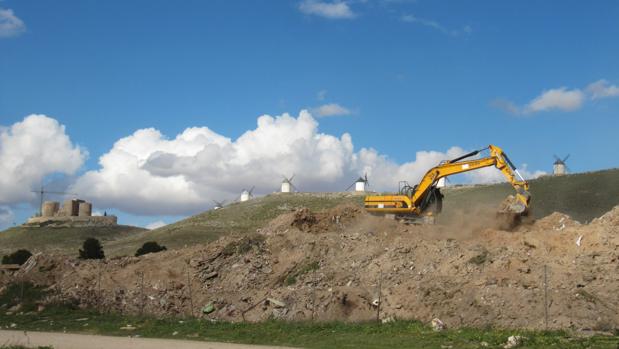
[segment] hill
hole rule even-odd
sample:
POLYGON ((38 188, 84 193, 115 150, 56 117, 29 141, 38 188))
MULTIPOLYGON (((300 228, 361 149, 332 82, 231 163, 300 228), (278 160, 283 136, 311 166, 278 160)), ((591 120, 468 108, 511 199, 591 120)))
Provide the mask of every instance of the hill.
MULTIPOLYGON (((352 193, 302 193, 288 194, 276 193, 241 203, 233 203, 221 209, 207 211, 152 231, 134 227, 100 228, 12 228, 0 233, 0 254, 26 247, 34 251, 49 250, 73 254, 87 236, 102 239, 107 256, 132 255, 145 241, 156 241, 172 249, 209 242, 229 233, 242 233, 253 232, 264 227, 269 221, 283 213, 303 207, 316 211, 332 208, 343 203, 362 205, 363 196, 352 193)), ((581 222, 588 222, 606 212, 619 203, 619 169, 608 170, 555 177, 544 177, 530 181, 532 200, 532 216, 538 219, 555 212, 562 212, 581 222)), ((513 193, 513 189, 507 184, 456 187, 445 189, 444 211, 438 222, 475 218, 483 210, 494 210, 506 196, 513 193)))
POLYGON ((94 237, 100 240, 104 246, 115 241, 124 239, 147 230, 142 228, 130 226, 119 225, 112 227, 73 227, 69 228, 39 227, 41 228, 19 226, 10 228, 4 231, 0 232, 0 255, 4 255, 23 248, 33 252, 46 251, 50 252, 77 256, 78 250, 86 238, 94 237))

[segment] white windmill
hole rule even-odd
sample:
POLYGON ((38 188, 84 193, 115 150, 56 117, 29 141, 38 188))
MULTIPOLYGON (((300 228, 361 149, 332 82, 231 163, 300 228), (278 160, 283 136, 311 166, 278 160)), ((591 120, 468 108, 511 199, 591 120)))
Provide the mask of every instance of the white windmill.
POLYGON ((364 192, 366 191, 366 187, 369 187, 369 182, 367 178, 367 173, 363 176, 365 177, 360 177, 347 188, 346 191, 350 190, 354 185, 355 191, 356 192, 364 192))
POLYGON ((283 176, 284 179, 282 180, 281 187, 281 192, 284 193, 290 193, 299 190, 293 185, 292 181, 295 176, 294 173, 290 178, 283 176))
POLYGON ((252 197, 253 199, 253 191, 255 187, 253 185, 252 188, 249 190, 243 189, 243 191, 241 193, 239 201, 242 202, 244 202, 250 200, 252 197))
POLYGON ((555 161, 553 164, 553 175, 563 175, 567 174, 568 169, 566 164, 566 160, 569 158, 570 154, 569 154, 562 159, 560 158, 556 155, 554 155, 555 161))

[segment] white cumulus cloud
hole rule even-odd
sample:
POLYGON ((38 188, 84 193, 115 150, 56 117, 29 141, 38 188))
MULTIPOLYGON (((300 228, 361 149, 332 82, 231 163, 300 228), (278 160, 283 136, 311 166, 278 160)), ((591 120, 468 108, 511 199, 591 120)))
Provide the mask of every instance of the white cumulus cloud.
POLYGON ((87 151, 72 143, 65 131, 65 127, 55 120, 44 115, 31 115, 8 127, 0 127, 0 177, 0 204, 13 204, 30 200, 34 195, 31 190, 39 187, 45 175, 54 173, 73 174, 82 166, 87 155, 87 151))
MULTIPOLYGON (((398 181, 418 182, 426 171, 440 162, 464 154, 466 150, 454 146, 444 151, 417 151, 413 161, 400 164, 370 148, 362 148, 355 152, 351 136, 345 132, 340 137, 319 132, 317 120, 307 111, 301 111, 297 117, 286 114, 275 116, 263 115, 258 118, 256 128, 248 131, 234 140, 218 134, 206 127, 191 127, 171 139, 154 129, 142 129, 116 142, 112 148, 98 160, 101 168, 86 172, 70 189, 101 207, 113 207, 129 213, 144 215, 187 215, 212 207, 212 200, 235 199, 243 188, 256 187, 256 194, 265 194, 278 189, 283 175, 295 174, 295 185, 302 191, 342 191, 358 177, 366 172, 373 190, 396 190, 398 181)), ((477 177, 465 177, 471 180, 484 180, 477 177)))
POLYGON ((602 79, 588 85, 587 90, 591 97, 591 99, 598 99, 611 97, 615 97, 619 96, 619 89, 616 85, 612 85, 607 81, 602 79))
POLYGON ((14 14, 13 10, 9 9, 4 9, 0 8, 0 38, 3 38, 16 36, 22 33, 27 29, 23 21, 14 14))
POLYGON ((312 111, 319 117, 339 116, 343 116, 352 114, 352 112, 347 108, 340 105, 336 103, 328 103, 315 108, 312 111))
POLYGON ((525 113, 532 113, 556 109, 564 111, 572 111, 580 109, 585 99, 584 93, 578 89, 570 90, 564 87, 547 90, 527 104, 524 110, 525 113))
POLYGON ((585 89, 576 88, 570 89, 563 87, 545 90, 538 96, 523 106, 519 106, 507 99, 497 98, 489 104, 494 107, 515 115, 530 115, 535 113, 556 110, 567 112, 571 112, 581 109, 588 99, 594 100, 619 96, 619 87, 611 84, 606 80, 602 79, 588 85, 585 89))
POLYGON ((350 19, 355 17, 355 14, 347 3, 342 1, 337 1, 331 2, 315 0, 304 0, 299 5, 299 10, 304 13, 310 15, 314 15, 331 19, 350 19))

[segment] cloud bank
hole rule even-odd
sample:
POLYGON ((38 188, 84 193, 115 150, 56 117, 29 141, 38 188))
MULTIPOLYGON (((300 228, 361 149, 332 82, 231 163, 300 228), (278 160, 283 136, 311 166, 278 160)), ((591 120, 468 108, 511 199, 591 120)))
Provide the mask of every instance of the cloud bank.
MULTIPOLYGON (((399 180, 417 183, 428 169, 443 161, 467 153, 465 149, 455 146, 443 151, 418 151, 411 162, 398 163, 371 148, 355 149, 351 135, 347 133, 337 136, 320 132, 316 120, 309 111, 303 110, 296 116, 285 114, 277 116, 261 115, 257 120, 257 126, 234 140, 214 132, 207 127, 189 127, 171 139, 154 128, 139 129, 132 134, 118 140, 99 160, 99 166, 84 173, 71 184, 69 190, 90 201, 98 208, 113 208, 135 215, 188 215, 211 208, 213 200, 234 200, 244 188, 256 187, 255 193, 259 195, 277 191, 284 176, 295 174, 295 186, 302 191, 343 191, 359 176, 367 173, 373 191, 395 191, 399 180)), ((57 172, 74 174, 83 164, 87 152, 71 142, 63 127, 55 120, 42 115, 32 115, 10 127, 1 129, 0 170, 11 175, 0 178, 0 205, 8 206, 33 199, 31 190, 37 187, 45 174, 57 172)), ((476 183, 502 181, 502 176, 498 170, 493 168, 464 174, 464 181, 476 183)), ((541 173, 528 173, 524 167, 521 172, 526 176, 536 176, 541 173)))
POLYGON ((503 99, 496 99, 490 103, 492 106, 515 115, 530 115, 541 112, 554 111, 572 112, 581 109, 588 99, 592 101, 607 98, 619 96, 619 87, 610 84, 607 80, 602 79, 588 85, 585 89, 570 89, 563 87, 545 90, 539 95, 523 106, 519 106, 509 100, 503 99))

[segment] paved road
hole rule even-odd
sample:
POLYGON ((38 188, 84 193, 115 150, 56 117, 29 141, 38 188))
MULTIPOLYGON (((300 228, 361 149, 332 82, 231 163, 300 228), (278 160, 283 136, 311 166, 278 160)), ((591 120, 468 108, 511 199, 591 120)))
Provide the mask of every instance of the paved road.
POLYGON ((31 332, 0 330, 0 346, 5 345, 20 345, 28 347, 45 346, 51 346, 55 349, 159 349, 163 348, 186 349, 284 349, 285 347, 266 346, 222 343, 164 339, 119 337, 45 332, 31 332))

